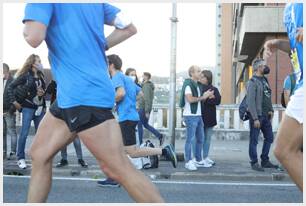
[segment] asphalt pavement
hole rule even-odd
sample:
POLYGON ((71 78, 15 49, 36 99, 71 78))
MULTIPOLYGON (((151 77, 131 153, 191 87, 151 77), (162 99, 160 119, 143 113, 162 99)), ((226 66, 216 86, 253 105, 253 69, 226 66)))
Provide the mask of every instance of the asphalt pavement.
MULTIPOLYGON (((216 165, 211 168, 201 168, 196 171, 189 171, 184 168, 184 162, 180 161, 177 168, 173 168, 170 162, 164 161, 160 161, 159 168, 155 169, 141 170, 149 176, 154 176, 159 180, 168 179, 180 180, 187 178, 191 180, 215 180, 236 181, 243 180, 266 181, 291 181, 286 171, 282 171, 275 169, 267 169, 263 172, 259 172, 255 171, 250 168, 248 153, 248 141, 244 140, 212 140, 210 154, 210 158, 216 162, 216 165)), ((70 176, 71 177, 82 177, 96 179, 104 178, 105 176, 101 171, 95 159, 83 144, 83 159, 88 163, 89 167, 85 169, 78 165, 73 143, 67 147, 69 165, 62 168, 56 168, 55 165, 61 159, 60 154, 57 154, 54 160, 53 175, 56 177, 70 176)), ((4 174, 13 175, 30 175, 31 169, 31 162, 29 157, 27 156, 28 169, 24 170, 19 169, 16 164, 16 160, 4 160, 4 174)), ((176 140, 176 151, 180 160, 183 160, 183 152, 185 140, 181 139, 176 140)), ((29 135, 26 147, 26 153, 27 153, 34 137, 29 135)), ((273 163, 278 163, 271 150, 270 154, 270 158, 273 163)), ((259 155, 262 147, 262 141, 259 141, 258 149, 259 155)), ((156 146, 158 143, 156 139, 151 139, 156 146)), ((167 138, 164 145, 170 140, 167 138)))
MULTIPOLYGON (((302 193, 291 183, 267 182, 223 181, 186 181, 158 180, 152 180, 159 190, 162 196, 167 203, 302 203, 303 199, 302 193)), ((122 187, 110 188, 103 188, 98 186, 95 180, 86 178, 74 178, 62 177, 64 178, 54 177, 52 187, 47 202, 50 203, 132 203, 134 202, 122 187)), ((4 186, 3 195, 4 203, 19 203, 26 202, 27 190, 28 189, 29 177, 5 176, 3 182, 4 186)))

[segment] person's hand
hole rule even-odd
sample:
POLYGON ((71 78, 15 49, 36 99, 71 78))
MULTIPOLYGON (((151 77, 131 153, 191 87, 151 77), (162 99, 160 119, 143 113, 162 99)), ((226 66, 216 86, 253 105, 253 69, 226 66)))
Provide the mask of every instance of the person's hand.
POLYGON ((16 101, 13 102, 14 107, 18 110, 21 110, 22 106, 16 101))
POLYGON ((208 90, 205 92, 204 93, 202 97, 205 99, 209 98, 211 95, 214 95, 214 91, 212 90, 208 90))
POLYGON ((271 111, 269 112, 268 113, 269 119, 272 120, 273 118, 274 113, 271 111))
POLYGON ((259 120, 255 120, 254 123, 254 128, 256 128, 260 129, 261 125, 259 120))
POLYGON ((40 97, 44 95, 45 92, 40 86, 37 90, 37 96, 39 96, 40 97))
POLYGON ((267 60, 276 50, 276 47, 277 39, 271 39, 273 40, 269 40, 265 42, 264 46, 263 59, 267 60))
POLYGON ((301 43, 303 44, 303 27, 298 27, 300 28, 297 28, 296 36, 296 40, 301 43))
POLYGON ((12 115, 13 114, 15 113, 16 109, 13 103, 12 105, 11 103, 8 113, 12 115))
POLYGON ((215 98, 215 95, 213 94, 209 96, 209 99, 211 99, 215 98))
POLYGON ((148 120, 150 116, 150 113, 148 112, 146 112, 145 115, 148 120))

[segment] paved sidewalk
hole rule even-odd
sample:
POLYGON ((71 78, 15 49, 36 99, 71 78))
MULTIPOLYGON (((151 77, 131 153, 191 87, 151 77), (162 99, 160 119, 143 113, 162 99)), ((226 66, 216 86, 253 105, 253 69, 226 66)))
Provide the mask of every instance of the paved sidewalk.
MULTIPOLYGON (((227 140, 212 140, 210 154, 210 158, 216 162, 216 165, 211 168, 200 168, 196 171, 189 171, 184 168, 184 162, 180 161, 177 168, 173 168, 171 163, 167 161, 160 161, 159 168, 155 169, 141 170, 153 179, 164 179, 189 180, 210 180, 215 181, 219 180, 230 181, 290 181, 288 174, 286 172, 275 169, 265 169, 265 172, 258 172, 251 170, 248 155, 248 141, 242 140, 235 140, 231 141, 227 140)), ((84 145, 82 145, 84 160, 88 163, 89 167, 86 169, 81 168, 77 163, 77 160, 73 144, 68 146, 68 157, 69 165, 62 168, 55 168, 56 163, 60 160, 60 156, 58 153, 56 156, 53 163, 54 166, 53 171, 53 176, 75 176, 98 179, 106 177, 100 170, 95 159, 94 158, 84 145)), ((31 164, 29 159, 27 156, 27 162, 30 166, 25 170, 21 170, 16 166, 16 161, 10 160, 4 160, 4 174, 29 175, 31 170, 31 164)), ((176 140, 176 151, 179 159, 182 160, 185 140, 176 140)), ((32 142, 33 136, 30 136, 27 142, 26 150, 28 150, 32 142)), ((270 153, 270 158, 273 163, 278 163, 272 153, 273 144, 270 153)), ((259 157, 262 146, 262 139, 259 143, 258 147, 259 157)), ((151 139, 155 145, 159 145, 155 139, 151 139)), ((164 145, 168 143, 171 140, 167 139, 164 145)))

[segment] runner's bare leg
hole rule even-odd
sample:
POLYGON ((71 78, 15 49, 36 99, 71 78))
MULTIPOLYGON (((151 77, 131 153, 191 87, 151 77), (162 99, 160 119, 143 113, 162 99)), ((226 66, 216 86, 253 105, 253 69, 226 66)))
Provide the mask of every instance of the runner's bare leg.
POLYGON ((32 168, 31 177, 28 194, 28 202, 46 202, 51 186, 52 178, 52 162, 53 158, 60 149, 64 146, 72 142, 75 137, 75 134, 70 132, 65 122, 55 117, 48 111, 40 123, 32 145, 30 150, 30 154, 32 159, 32 168))
POLYGON ((92 128, 79 132, 78 135, 82 140, 82 141, 96 158, 101 168, 106 175, 106 176, 111 178, 120 183, 127 191, 132 198, 137 202, 164 202, 159 192, 152 182, 142 173, 134 168, 130 161, 125 153, 123 145, 122 138, 121 130, 118 124, 115 119, 107 120, 107 121, 92 128))
POLYGON ((301 148, 303 144, 303 124, 298 123, 296 120, 286 115, 285 114, 280 124, 279 130, 278 130, 274 152, 275 155, 282 165, 285 167, 293 181, 295 182, 301 191, 303 191, 303 153, 301 152, 301 148))

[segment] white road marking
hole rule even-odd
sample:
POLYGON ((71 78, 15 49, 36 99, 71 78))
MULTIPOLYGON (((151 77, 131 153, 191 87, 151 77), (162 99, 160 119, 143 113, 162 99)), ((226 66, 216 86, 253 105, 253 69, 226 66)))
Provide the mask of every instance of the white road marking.
MULTIPOLYGON (((176 181, 158 180, 154 180, 151 182, 158 184, 179 184, 198 185, 217 185, 236 186, 268 186, 287 187, 296 187, 296 185, 291 183, 256 183, 236 182, 203 182, 197 181, 199 182, 185 181, 176 181)), ((76 178, 70 177, 53 177, 53 180, 63 180, 82 181, 98 181, 98 179, 86 178, 80 178, 74 177, 76 178)), ((7 175, 3 175, 3 177, 14 178, 30 178, 30 176, 19 176, 7 175)))

